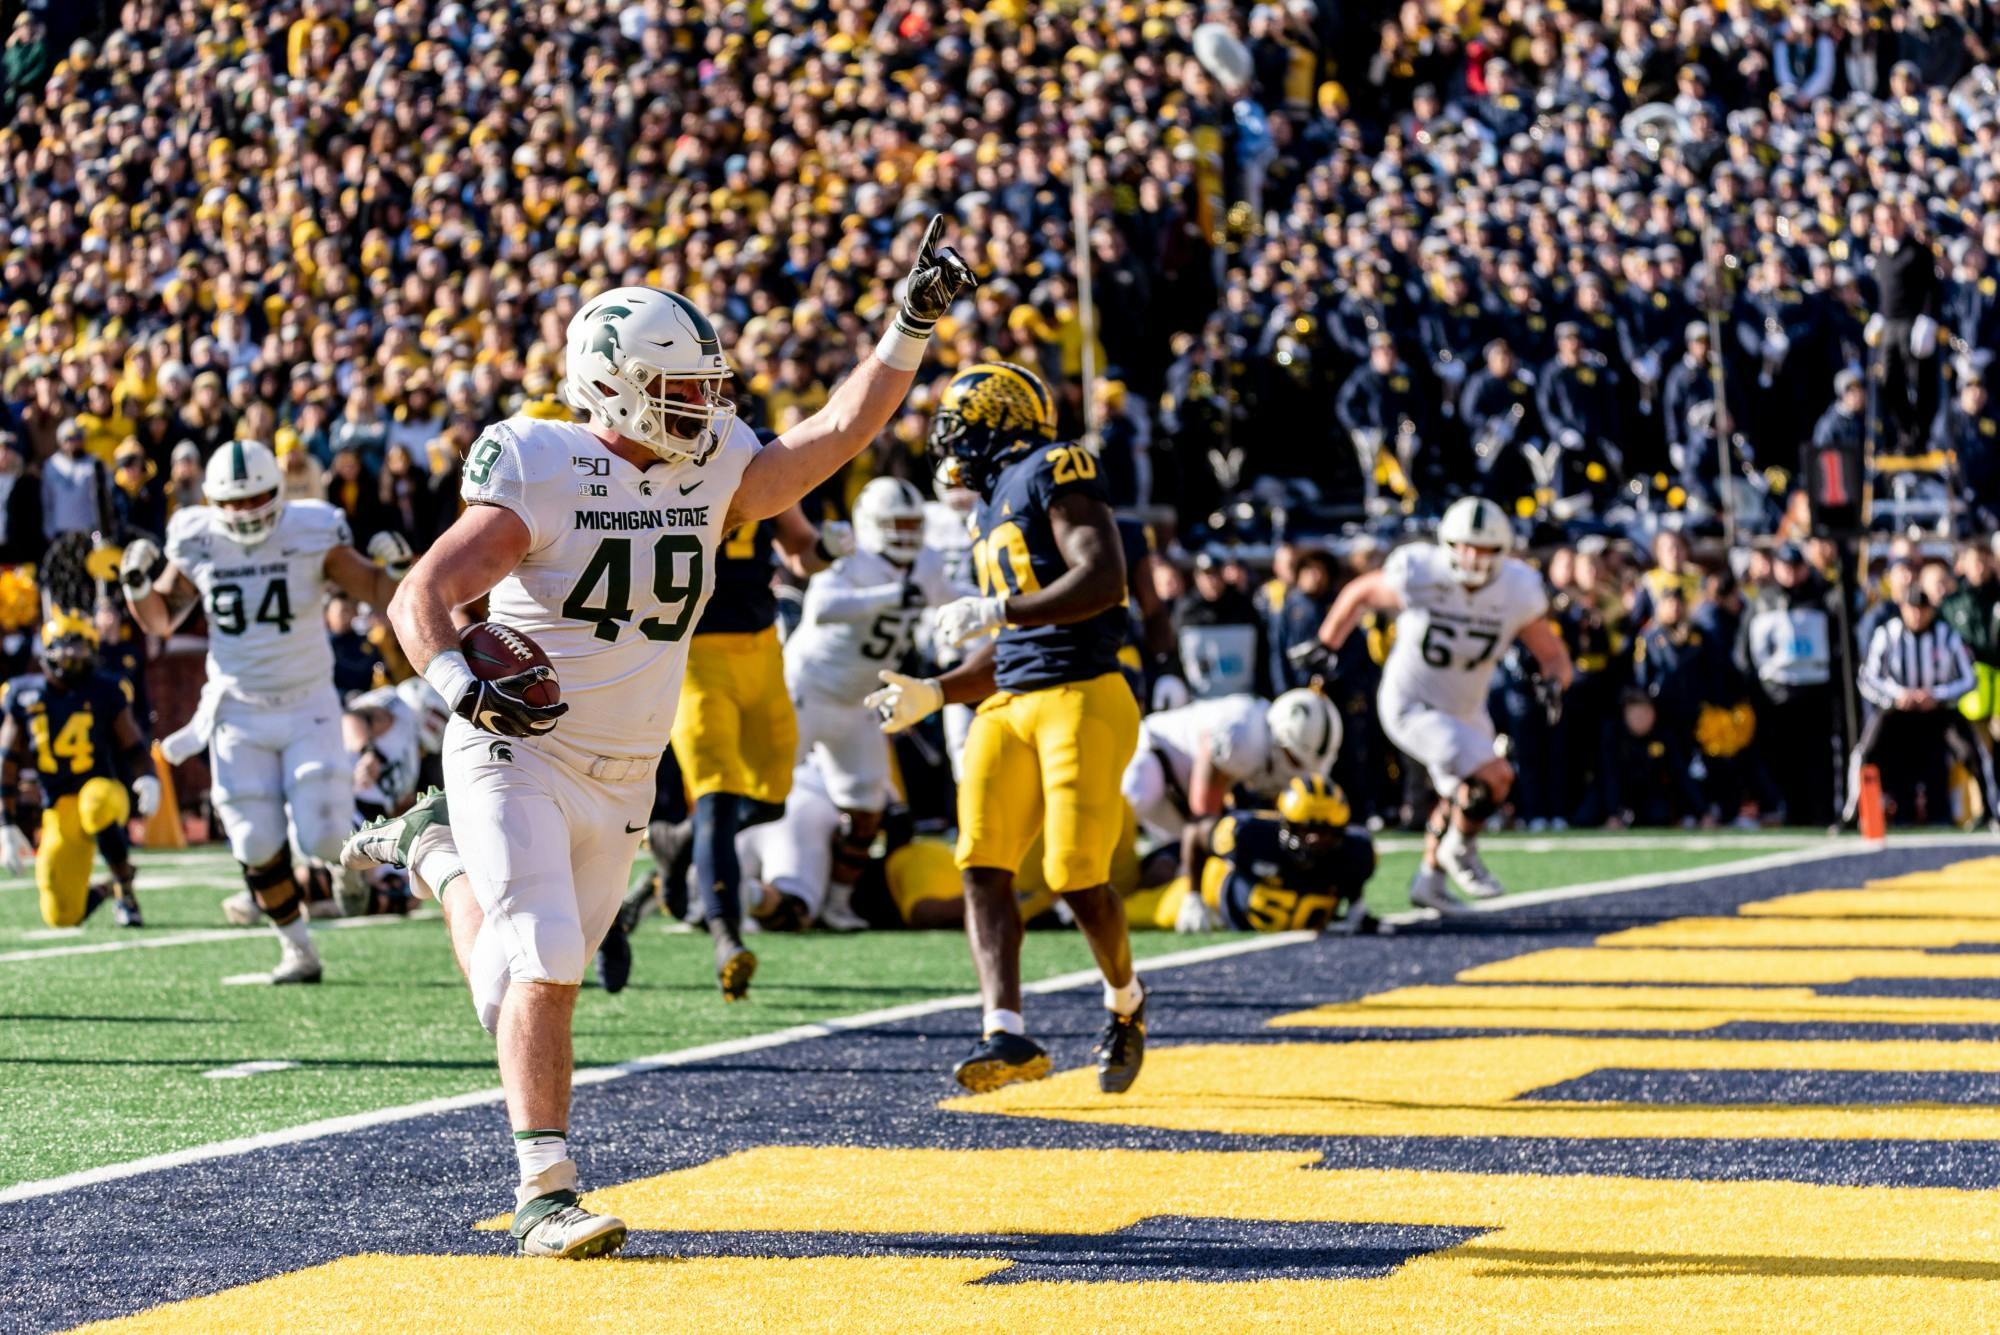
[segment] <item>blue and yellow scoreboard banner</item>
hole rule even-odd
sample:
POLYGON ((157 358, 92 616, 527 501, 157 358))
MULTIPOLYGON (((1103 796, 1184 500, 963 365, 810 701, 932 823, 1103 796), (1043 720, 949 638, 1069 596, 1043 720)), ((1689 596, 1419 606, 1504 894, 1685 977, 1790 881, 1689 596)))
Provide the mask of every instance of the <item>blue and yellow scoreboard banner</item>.
POLYGON ((596 1203, 636 1229, 623 1259, 565 1266, 505 1256, 508 1160, 497 1108, 472 1109, 0 1207, 0 1256, 12 1305, 0 1325, 47 1329, 105 1317, 104 1331, 752 1331, 1094 1332, 1375 1331, 1992 1331, 2000 1318, 2000 857, 1960 847, 1825 859, 1648 892, 1547 904, 1383 938, 1319 941, 1162 972, 1155 978, 1154 1049, 1140 1084, 1122 1099, 1099 1095, 1083 1059, 1096 1018, 1091 990, 1031 1000, 1033 1026, 1057 1041, 1058 1075, 984 1096, 952 1097, 945 1070, 968 1037, 968 1011, 953 1012, 580 1090, 575 1128, 596 1203))

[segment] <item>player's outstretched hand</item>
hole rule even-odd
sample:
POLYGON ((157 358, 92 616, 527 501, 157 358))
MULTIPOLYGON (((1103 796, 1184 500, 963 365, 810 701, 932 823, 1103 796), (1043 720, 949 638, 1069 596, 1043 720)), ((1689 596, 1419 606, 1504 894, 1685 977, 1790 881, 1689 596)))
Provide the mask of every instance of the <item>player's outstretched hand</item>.
POLYGON ((21 874, 34 862, 34 849, 18 825, 9 824, 0 827, 0 864, 10 873, 21 874))
POLYGON ((120 562, 120 581, 131 597, 144 597, 165 564, 163 555, 158 545, 149 539, 140 537, 125 545, 120 562))
POLYGON ((148 774, 137 777, 132 783, 132 793, 137 813, 141 818, 151 817, 159 809, 162 793, 160 780, 154 775, 148 774))
POLYGON ((935 324, 961 295, 979 283, 970 266, 957 251, 940 243, 946 220, 945 214, 934 215, 926 231, 916 259, 906 278, 902 305, 896 322, 905 332, 915 337, 927 337, 935 324))
POLYGON ((491 680, 475 680, 454 705, 454 712, 482 730, 510 737, 529 737, 549 733, 568 708, 566 702, 537 707, 523 698, 528 689, 539 683, 554 679, 554 670, 538 664, 519 673, 491 680))
POLYGON ((956 600, 939 609, 936 618, 936 633, 938 641, 946 647, 955 647, 983 633, 999 628, 1005 621, 1006 603, 1003 597, 966 596, 956 600))
POLYGON ((1176 917, 1175 930, 1177 934, 1195 934, 1218 930, 1222 925, 1220 917, 1207 903, 1198 885, 1191 883, 1182 901, 1176 917))
POLYGON ((816 542, 817 554, 829 564, 852 554, 857 548, 852 525, 844 521, 828 520, 820 526, 816 542))
POLYGON ((878 675, 884 686, 865 697, 864 704, 877 713, 883 732, 893 734, 906 730, 943 706, 943 689, 934 678, 918 678, 883 669, 878 675))

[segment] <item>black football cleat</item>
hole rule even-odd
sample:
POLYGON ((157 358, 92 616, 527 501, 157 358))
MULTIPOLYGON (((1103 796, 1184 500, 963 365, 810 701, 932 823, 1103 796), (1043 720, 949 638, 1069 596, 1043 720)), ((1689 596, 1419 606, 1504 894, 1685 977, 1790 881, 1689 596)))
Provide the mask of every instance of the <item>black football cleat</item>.
POLYGON ((633 954, 627 931, 621 922, 615 920, 600 944, 596 957, 596 970, 600 984, 605 992, 615 994, 622 991, 629 981, 633 960, 633 954))
POLYGON ((955 1066, 953 1074, 958 1083, 974 1093, 989 1092, 1011 1083, 1038 1080, 1048 1076, 1051 1066, 1049 1056, 1041 1046, 1027 1037, 1000 1031, 983 1037, 968 1056, 955 1066))
POLYGON ((1096 1061, 1101 1092, 1116 1094, 1126 1092, 1136 1080, 1143 1065, 1145 1045, 1145 1002, 1144 998, 1131 1015, 1110 1014, 1104 1031, 1093 1051, 1096 1061))

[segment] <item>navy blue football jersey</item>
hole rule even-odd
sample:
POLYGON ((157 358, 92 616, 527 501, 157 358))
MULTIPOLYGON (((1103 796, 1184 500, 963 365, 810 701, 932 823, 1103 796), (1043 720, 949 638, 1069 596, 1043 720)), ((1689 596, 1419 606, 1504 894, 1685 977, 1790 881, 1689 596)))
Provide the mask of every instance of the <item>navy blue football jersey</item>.
POLYGON ((1352 827, 1326 851, 1309 857, 1286 849, 1280 839, 1284 822, 1272 812, 1235 812, 1219 821, 1211 840, 1212 859, 1204 873, 1205 882, 1221 876, 1217 905, 1231 929, 1255 931, 1316 930, 1324 927, 1350 900, 1359 895, 1376 867, 1372 840, 1365 831, 1352 827))
POLYGON ((110 674, 99 672, 74 689, 54 685, 39 673, 14 678, 6 684, 0 706, 21 731, 47 803, 75 793, 92 777, 121 778, 114 721, 130 703, 125 684, 110 674))
POLYGON ((777 609, 773 581, 776 567, 775 520, 769 519, 741 524, 729 532, 716 553, 713 594, 695 628, 694 634, 758 632, 774 625, 777 609))
MULTIPOLYGON (((1015 596, 1038 590, 1067 571, 1068 564, 1053 535, 1048 511, 1055 500, 1078 493, 1109 505, 1108 493, 1099 477, 1097 459, 1079 445, 1034 447, 1005 464, 974 515, 974 564, 982 594, 1015 596)), ((1125 641, 1130 616, 1122 604, 1073 624, 1002 628, 996 644, 996 684, 1001 691, 1018 692, 1091 679, 1120 669, 1118 650, 1125 641)))

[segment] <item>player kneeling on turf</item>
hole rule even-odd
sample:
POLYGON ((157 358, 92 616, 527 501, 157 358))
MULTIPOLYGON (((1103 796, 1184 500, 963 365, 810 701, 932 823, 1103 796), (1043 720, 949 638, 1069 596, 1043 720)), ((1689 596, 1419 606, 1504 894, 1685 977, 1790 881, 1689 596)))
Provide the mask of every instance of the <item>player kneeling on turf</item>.
POLYGON ((900 479, 876 478, 862 488, 854 507, 856 551, 809 581, 800 625, 784 646, 786 677, 799 719, 798 760, 816 765, 841 816, 834 836, 832 873, 819 921, 833 930, 854 930, 867 926, 851 907, 854 885, 865 864, 890 795, 890 746, 863 700, 881 668, 900 664, 911 648, 924 609, 947 603, 972 590, 955 586, 946 573, 942 554, 924 546, 924 502, 913 485, 900 479))
POLYGON ((1427 768, 1439 799, 1427 824, 1423 859, 1409 892, 1412 903, 1446 912, 1460 907, 1445 890, 1445 875, 1473 898, 1493 898, 1504 892, 1475 849, 1477 834, 1509 795, 1515 772, 1494 750, 1495 734, 1485 703, 1494 673, 1505 649, 1517 636, 1537 660, 1544 681, 1566 690, 1573 675, 1569 655, 1551 621, 1541 575, 1509 554, 1515 534, 1498 504, 1471 496, 1451 504, 1440 522, 1436 544, 1413 543, 1394 550, 1383 569, 1360 576, 1344 587, 1320 627, 1319 641, 1338 650, 1368 609, 1397 613, 1395 640, 1378 691, 1379 718, 1387 738, 1411 760, 1427 768))
POLYGON ((1295 778, 1280 796, 1276 811, 1237 811, 1200 823, 1190 844, 1193 868, 1176 917, 1176 931, 1189 932, 1219 929, 1266 932, 1322 929, 1344 918, 1352 930, 1369 930, 1360 897, 1377 864, 1372 840, 1364 830, 1349 825, 1350 809, 1342 792, 1322 775, 1295 778))
POLYGON ((6 822, 0 829, 0 858, 13 873, 34 861, 43 920, 49 927, 76 927, 106 899, 115 896, 117 920, 123 926, 141 926, 125 824, 135 803, 141 816, 150 816, 158 807, 162 789, 132 712, 125 682, 98 670, 96 630, 84 614, 56 612, 43 623, 39 652, 44 671, 10 680, 0 695, 0 802, 6 822), (40 851, 33 851, 18 825, 17 792, 23 764, 35 773, 44 797, 40 851), (116 888, 89 883, 94 851, 102 851, 116 888))

